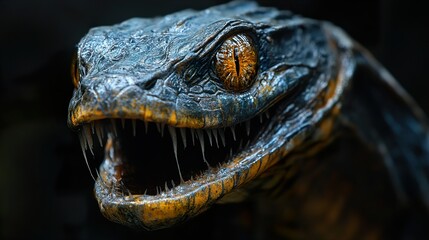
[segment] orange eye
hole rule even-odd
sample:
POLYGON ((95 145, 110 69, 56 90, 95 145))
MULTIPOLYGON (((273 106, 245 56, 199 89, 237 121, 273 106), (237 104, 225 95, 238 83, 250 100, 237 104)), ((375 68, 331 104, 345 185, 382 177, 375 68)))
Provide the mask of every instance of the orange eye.
POLYGON ((252 38, 245 34, 238 34, 225 40, 218 50, 215 57, 215 66, 216 74, 227 90, 231 90, 237 92, 243 91, 249 88, 253 82, 256 76, 258 61, 257 52, 252 38))
POLYGON ((77 88, 79 84, 80 78, 80 74, 77 61, 77 55, 76 52, 73 56, 71 67, 71 74, 74 87, 77 88))

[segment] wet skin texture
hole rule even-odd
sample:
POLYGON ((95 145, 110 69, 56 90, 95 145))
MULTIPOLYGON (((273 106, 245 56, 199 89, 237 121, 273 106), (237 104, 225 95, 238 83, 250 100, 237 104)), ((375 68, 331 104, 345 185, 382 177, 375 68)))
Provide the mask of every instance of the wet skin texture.
POLYGON ((189 10, 154 19, 131 19, 114 26, 94 28, 80 41, 72 71, 76 88, 70 102, 68 124, 79 133, 83 151, 92 149, 97 137, 104 148, 104 155, 95 188, 95 194, 103 215, 113 221, 129 226, 151 230, 168 227, 194 217, 217 202, 241 201, 249 195, 261 195, 270 198, 270 206, 273 210, 272 229, 274 236, 317 239, 387 239, 425 236, 428 222, 429 190, 428 174, 429 160, 429 140, 426 120, 422 112, 382 66, 373 59, 369 53, 332 24, 300 17, 289 12, 260 7, 252 3, 235 2, 198 12, 189 10), (120 119, 124 119, 133 135, 142 133, 138 125, 150 125, 146 138, 137 150, 128 150, 134 141, 120 130, 120 119), (173 163, 171 172, 165 166, 160 173, 139 181, 138 171, 144 162, 173 163), (174 144, 166 146, 164 139, 154 144, 156 137, 169 134, 174 144), (229 48, 231 55, 221 57, 229 48), (188 153, 178 151, 182 146, 188 153), (165 157, 160 152, 170 152, 165 157))

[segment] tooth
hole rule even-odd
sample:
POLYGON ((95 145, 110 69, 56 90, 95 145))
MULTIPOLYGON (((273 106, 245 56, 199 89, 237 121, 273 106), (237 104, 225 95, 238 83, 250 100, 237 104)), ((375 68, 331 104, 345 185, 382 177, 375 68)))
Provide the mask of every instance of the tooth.
POLYGON ((165 190, 166 192, 170 190, 169 189, 166 181, 165 184, 165 190))
POLYGON ((81 145, 81 146, 85 151, 87 148, 87 142, 85 136, 84 131, 82 128, 80 135, 79 133, 79 138, 81 145))
POLYGON ((204 162, 206 163, 209 168, 210 168, 210 166, 208 162, 205 157, 204 139, 204 136, 202 130, 198 129, 196 131, 199 139, 200 141, 201 149, 203 157, 204 162))
POLYGON ((195 133, 195 130, 191 128, 191 130, 190 128, 191 134, 193 146, 195 146, 195 141, 194 137, 195 133))
POLYGON ((123 130, 125 127, 125 119, 121 118, 121 122, 123 130))
POLYGON ((133 136, 136 136, 136 121, 137 120, 133 119, 130 121, 132 122, 133 136))
POLYGON ((225 162, 229 162, 228 161, 230 157, 230 155, 228 152, 225 157, 225 162))
POLYGON ((111 119, 111 121, 113 132, 115 136, 116 138, 117 136, 117 131, 116 124, 114 119, 111 119))
POLYGON ((263 121, 263 117, 261 113, 259 116, 259 120, 261 124, 263 121))
POLYGON ((146 188, 143 195, 146 195, 147 193, 147 188, 146 188))
POLYGON ((212 146, 212 139, 211 130, 209 129, 207 130, 205 130, 208 136, 209 140, 210 146, 212 146))
POLYGON ((229 152, 231 159, 232 157, 232 146, 230 149, 230 154, 229 152))
POLYGON ((269 119, 270 117, 268 110, 266 111, 265 112, 266 118, 269 119))
POLYGON ((102 127, 100 123, 96 123, 95 126, 95 130, 99 143, 101 147, 103 146, 102 141, 103 135, 103 131, 102 127))
POLYGON ((219 148, 218 139, 217 133, 217 129, 214 129, 213 127, 212 132, 212 133, 214 137, 216 142, 217 148, 219 148))
POLYGON ((145 129, 145 133, 149 132, 148 131, 148 122, 146 121, 144 121, 145 129))
POLYGON ((175 188, 175 184, 172 178, 171 182, 174 189, 175 188))
POLYGON ((245 122, 247 136, 251 135, 250 134, 250 122, 251 124, 250 120, 245 122))
POLYGON ((92 120, 91 125, 92 134, 94 134, 94 128, 95 122, 93 121, 92 120))
POLYGON ((173 145, 173 147, 175 155, 176 160, 178 159, 177 156, 177 139, 176 132, 174 128, 170 126, 168 126, 168 129, 170 133, 172 139, 173 145))
POLYGON ((164 128, 166 124, 165 123, 161 123, 161 134, 162 138, 164 134, 164 128))
POLYGON ((223 144, 224 148, 226 146, 225 137, 224 129, 219 129, 219 134, 221 138, 221 140, 223 144))
POLYGON ((159 191, 158 186, 156 186, 156 190, 157 194, 155 195, 159 195, 159 191))
MULTIPOLYGON (((97 179, 100 178, 100 175, 97 169, 95 169, 96 175, 97 175, 97 179)), ((101 180, 103 181, 102 178, 101 180)))
POLYGON ((91 153, 92 153, 93 156, 94 154, 92 149, 93 145, 93 144, 91 132, 90 127, 87 125, 86 124, 83 128, 83 132, 85 137, 88 144, 88 148, 89 148, 91 153))
POLYGON ((184 182, 183 179, 181 172, 180 166, 178 161, 177 150, 177 138, 176 131, 174 127, 168 126, 168 129, 170 133, 172 139, 174 152, 176 161, 176 164, 178 169, 181 182, 184 182))
POLYGON ((241 150, 242 149, 242 145, 243 141, 241 138, 239 145, 238 150, 241 150))
POLYGON ((231 126, 230 128, 233 136, 234 141, 236 141, 235 128, 235 126, 231 126))
POLYGON ((79 134, 78 134, 81 147, 82 150, 85 158, 86 158, 85 154, 86 146, 86 141, 82 132, 79 134))
POLYGON ((158 131, 159 132, 160 132, 162 137, 163 137, 164 131, 164 129, 165 123, 156 123, 156 124, 158 131))
POLYGON ((80 134, 79 135, 78 133, 79 137, 81 148, 85 161, 86 164, 91 176, 94 181, 96 181, 94 175, 93 175, 87 159, 86 152, 85 153, 86 145, 86 141, 83 133, 80 134))
POLYGON ((179 128, 181 135, 181 136, 183 143, 185 149, 187 144, 186 139, 186 129, 184 128, 179 128))

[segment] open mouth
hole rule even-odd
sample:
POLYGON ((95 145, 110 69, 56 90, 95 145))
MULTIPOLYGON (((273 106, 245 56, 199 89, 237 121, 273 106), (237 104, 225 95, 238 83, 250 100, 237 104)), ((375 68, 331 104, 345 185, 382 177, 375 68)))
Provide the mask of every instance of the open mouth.
POLYGON ((272 127, 278 111, 281 107, 279 102, 251 119, 230 127, 199 129, 173 127, 165 124, 135 119, 121 119, 109 118, 92 121, 82 125, 79 137, 84 157, 88 164, 87 155, 92 153, 97 161, 101 162, 95 186, 95 194, 103 215, 112 221, 133 227, 150 230, 168 227, 183 221, 202 212, 218 200, 254 178, 271 164, 272 156, 261 154, 267 149, 264 144, 267 133, 272 127))
POLYGON ((88 151, 98 157, 103 155, 102 151, 104 150, 104 164, 112 164, 116 166, 112 174, 105 174, 106 168, 101 167, 100 172, 109 183, 115 183, 116 190, 126 195, 139 195, 156 196, 171 191, 177 187, 186 185, 205 178, 218 172, 231 162, 235 155, 249 148, 258 137, 270 116, 268 110, 245 122, 226 128, 198 129, 186 128, 177 128, 160 123, 156 123, 133 119, 107 119, 94 121, 83 126, 80 136, 80 141, 85 160, 88 151))

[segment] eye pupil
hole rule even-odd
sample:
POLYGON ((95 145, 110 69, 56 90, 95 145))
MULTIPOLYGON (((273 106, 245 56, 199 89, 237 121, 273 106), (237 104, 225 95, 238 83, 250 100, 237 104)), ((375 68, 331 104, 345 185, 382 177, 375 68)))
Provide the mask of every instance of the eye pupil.
POLYGON ((236 75, 239 76, 240 74, 240 66, 238 53, 238 49, 236 48, 234 48, 234 59, 236 71, 236 75))
POLYGON ((218 79, 223 85, 226 90, 237 92, 244 91, 250 87, 256 77, 258 63, 257 52, 252 38, 246 34, 237 34, 225 40, 218 50, 215 57, 215 68, 218 79))

